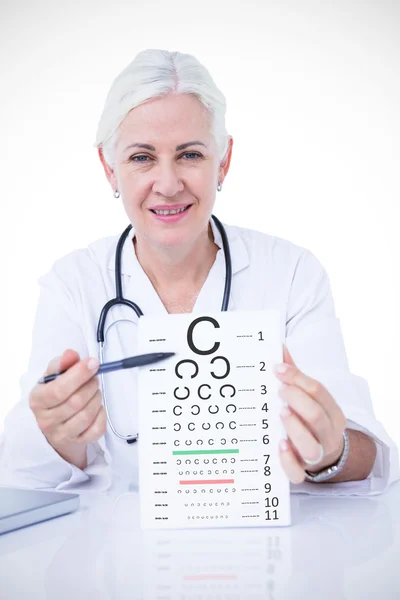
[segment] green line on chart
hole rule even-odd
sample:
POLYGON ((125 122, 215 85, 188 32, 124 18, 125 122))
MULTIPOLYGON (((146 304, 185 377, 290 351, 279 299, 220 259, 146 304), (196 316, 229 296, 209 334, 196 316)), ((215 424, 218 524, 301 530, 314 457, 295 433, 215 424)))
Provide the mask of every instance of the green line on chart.
POLYGON ((223 449, 219 450, 193 450, 173 451, 172 454, 175 455, 185 455, 206 454, 228 454, 239 453, 239 449, 223 449))

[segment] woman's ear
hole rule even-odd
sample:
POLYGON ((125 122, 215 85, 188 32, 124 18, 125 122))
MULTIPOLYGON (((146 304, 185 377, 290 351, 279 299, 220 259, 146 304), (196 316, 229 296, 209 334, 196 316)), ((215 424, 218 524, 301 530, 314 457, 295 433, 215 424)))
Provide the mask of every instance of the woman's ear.
POLYGON ((223 182, 229 170, 231 160, 233 143, 233 139, 230 135, 229 137, 228 148, 222 163, 220 164, 219 171, 218 181, 223 182))
POLYGON ((101 162, 103 166, 106 177, 113 189, 117 189, 117 181, 113 170, 108 164, 105 159, 103 152, 102 146, 98 146, 98 154, 101 162))

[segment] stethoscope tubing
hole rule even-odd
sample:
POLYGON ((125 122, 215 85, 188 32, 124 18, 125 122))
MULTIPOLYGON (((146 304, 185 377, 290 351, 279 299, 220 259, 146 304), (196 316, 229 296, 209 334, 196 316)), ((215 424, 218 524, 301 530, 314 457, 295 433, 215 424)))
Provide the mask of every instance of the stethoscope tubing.
MULTIPOLYGON (((131 223, 120 236, 117 245, 115 259, 115 279, 116 297, 108 301, 102 308, 99 319, 97 329, 97 341, 99 345, 99 357, 100 363, 104 363, 105 329, 105 323, 108 313, 112 307, 119 305, 126 305, 134 311, 139 319, 144 314, 138 305, 128 299, 124 298, 122 288, 122 271, 121 267, 123 247, 126 240, 132 227, 131 223)), ((213 215, 211 215, 221 235, 225 261, 225 283, 221 311, 224 312, 228 310, 231 292, 232 272, 232 264, 229 243, 226 232, 220 220, 213 215)), ((104 407, 105 407, 108 423, 112 432, 119 438, 130 444, 136 442, 139 434, 127 435, 120 434, 113 425, 109 411, 105 388, 103 372, 100 376, 104 407)))

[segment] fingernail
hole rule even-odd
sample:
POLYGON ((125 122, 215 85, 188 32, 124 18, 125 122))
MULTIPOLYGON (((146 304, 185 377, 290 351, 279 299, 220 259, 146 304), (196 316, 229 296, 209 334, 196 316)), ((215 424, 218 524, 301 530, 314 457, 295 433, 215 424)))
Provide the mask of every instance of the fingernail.
POLYGON ((290 366, 284 363, 283 364, 275 365, 273 365, 273 369, 276 374, 284 374, 288 369, 289 367, 290 366))
POLYGON ((289 446, 286 440, 281 440, 279 446, 282 451, 287 451, 289 448, 289 446))
POLYGON ((281 411, 280 414, 281 417, 284 418, 288 417, 291 413, 289 408, 286 406, 284 406, 281 411))
POLYGON ((90 358, 87 364, 88 369, 90 370, 94 370, 98 368, 100 363, 99 364, 99 360, 96 358, 90 358))

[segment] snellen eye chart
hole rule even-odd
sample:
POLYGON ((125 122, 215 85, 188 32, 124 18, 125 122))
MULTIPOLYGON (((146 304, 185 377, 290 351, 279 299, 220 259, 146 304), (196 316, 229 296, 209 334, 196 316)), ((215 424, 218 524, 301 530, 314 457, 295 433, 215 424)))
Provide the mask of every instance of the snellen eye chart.
POLYGON ((139 433, 139 477, 141 528, 185 528, 281 526, 290 524, 290 486, 279 460, 279 442, 286 434, 279 415, 283 403, 277 392, 281 384, 272 371, 272 365, 282 362, 283 354, 279 310, 231 311, 206 314, 171 314, 158 318, 141 316, 138 327, 138 353, 159 352, 176 352, 174 357, 138 369, 139 433))

